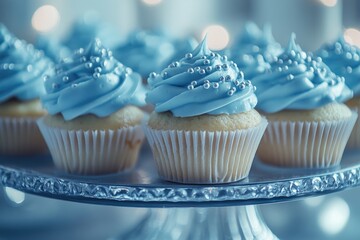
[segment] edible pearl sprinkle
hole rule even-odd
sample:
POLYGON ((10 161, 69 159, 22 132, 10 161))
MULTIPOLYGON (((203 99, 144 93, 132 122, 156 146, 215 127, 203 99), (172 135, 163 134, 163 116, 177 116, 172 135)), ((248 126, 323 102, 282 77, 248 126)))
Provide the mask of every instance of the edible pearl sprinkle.
POLYGON ((33 70, 33 66, 31 64, 27 66, 27 71, 30 72, 33 70))
POLYGON ((85 65, 86 68, 92 68, 93 64, 91 62, 87 62, 85 65))
POLYGON ((348 67, 347 65, 346 70, 348 73, 352 73, 352 69, 353 70, 349 65, 348 67))
POLYGON ((226 93, 230 96, 232 96, 233 95, 235 91, 231 90, 226 93))
POLYGON ((121 69, 118 65, 118 67, 116 67, 114 71, 115 71, 115 74, 120 75, 121 73, 121 69))
POLYGON ((95 77, 97 80, 100 76, 100 73, 96 72, 93 74, 94 79, 95 77))
POLYGON ((210 60, 206 59, 208 60, 204 60, 203 64, 204 62, 204 65, 209 65, 210 64, 210 60))
POLYGON ((241 70, 239 73, 241 79, 244 79, 244 74, 241 70))

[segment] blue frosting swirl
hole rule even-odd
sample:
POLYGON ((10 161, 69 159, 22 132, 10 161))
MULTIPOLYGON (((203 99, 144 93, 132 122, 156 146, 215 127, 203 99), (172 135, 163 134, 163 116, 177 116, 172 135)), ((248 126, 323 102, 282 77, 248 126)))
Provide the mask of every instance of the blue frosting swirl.
POLYGON ((85 50, 81 48, 75 52, 72 58, 64 59, 56 68, 56 76, 45 79, 45 86, 47 93, 41 98, 43 105, 51 115, 61 113, 65 120, 70 120, 82 115, 89 114, 93 114, 100 117, 108 116, 126 105, 133 105, 140 106, 145 105, 145 89, 142 84, 140 75, 136 73, 116 60, 112 55, 111 51, 103 47, 99 39, 95 39, 85 50))
POLYGON ((321 57, 326 64, 330 67, 333 72, 341 76, 345 77, 347 86, 354 91, 354 95, 359 96, 360 94, 360 49, 346 42, 344 38, 340 37, 338 40, 331 44, 324 45, 322 48, 316 51, 316 55, 321 57))
POLYGON ((43 75, 48 74, 48 75, 53 73, 51 67, 53 63, 43 55, 43 53, 35 49, 32 45, 18 39, 9 32, 6 27, 0 24, 0 102, 4 102, 12 98, 16 98, 23 101, 35 99, 46 92, 43 85, 43 75))
POLYGON ((237 63, 238 67, 243 71, 245 75, 248 79, 252 79, 253 77, 265 72, 266 70, 270 68, 270 63, 277 60, 277 56, 279 56, 283 51, 280 44, 275 41, 272 34, 270 25, 265 25, 262 32, 255 23, 249 22, 245 26, 243 31, 239 38, 235 41, 231 48, 225 51, 225 52, 229 57, 232 60, 237 63))
POLYGON ((206 114, 216 115, 223 114, 234 114, 248 111, 256 106, 257 99, 254 93, 255 88, 249 80, 244 80, 244 75, 239 70, 234 62, 228 61, 226 56, 222 56, 209 50, 205 38, 192 53, 187 53, 185 57, 178 61, 171 64, 159 74, 151 73, 148 82, 151 88, 147 95, 147 102, 154 104, 156 112, 162 112, 171 111, 174 116, 179 117, 188 117, 206 114))
POLYGON ((257 107, 263 111, 268 113, 272 113, 287 109, 296 109, 301 110, 314 109, 325 105, 332 102, 342 102, 351 98, 353 94, 351 90, 346 86, 344 77, 337 76, 331 71, 327 65, 323 63, 320 57, 315 58, 301 50, 300 46, 295 43, 295 34, 292 34, 287 50, 279 56, 277 61, 272 63, 270 71, 252 79, 258 90, 257 95, 259 102, 257 107))

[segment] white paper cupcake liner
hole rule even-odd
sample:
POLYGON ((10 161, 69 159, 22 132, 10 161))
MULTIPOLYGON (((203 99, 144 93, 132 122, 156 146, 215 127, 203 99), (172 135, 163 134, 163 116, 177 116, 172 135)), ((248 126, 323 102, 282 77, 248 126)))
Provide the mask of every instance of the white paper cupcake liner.
POLYGON ((130 168, 134 166, 137 160, 140 148, 145 136, 142 130, 141 126, 136 126, 117 129, 119 130, 90 130, 86 131, 80 130, 68 130, 47 126, 42 119, 38 119, 38 125, 48 146, 55 165, 60 169, 73 174, 90 175, 94 175, 112 173, 122 171, 130 168))
POLYGON ((262 161, 271 164, 280 166, 293 167, 318 168, 324 168, 336 165, 340 163, 342 156, 345 147, 354 125, 357 118, 357 113, 353 112, 351 117, 347 119, 336 121, 310 122, 304 122, 270 121, 259 147, 257 154, 262 161))
POLYGON ((37 154, 46 152, 47 148, 45 143, 36 123, 36 119, 27 117, 11 118, 13 117, 0 117, 0 155, 22 155, 37 154))
POLYGON ((145 126, 145 133, 152 151, 160 177, 166 180, 183 183, 203 184, 224 183, 237 181, 248 176, 256 150, 267 125, 266 119, 262 119, 260 126, 244 130, 209 132, 211 131, 193 131, 171 130, 155 130, 145 126))
MULTIPOLYGON (((355 123, 354 127, 350 136, 346 147, 351 149, 360 148, 360 119, 358 118, 355 123)), ((359 113, 359 107, 353 107, 355 108, 350 108, 354 111, 358 113, 359 113)))

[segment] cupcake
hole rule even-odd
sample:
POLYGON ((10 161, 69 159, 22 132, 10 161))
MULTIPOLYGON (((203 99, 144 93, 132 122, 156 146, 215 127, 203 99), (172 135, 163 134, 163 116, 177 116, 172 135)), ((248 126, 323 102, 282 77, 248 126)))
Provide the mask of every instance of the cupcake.
POLYGON ((257 96, 259 101, 257 107, 269 119, 269 125, 259 146, 258 155, 263 162, 279 166, 317 168, 323 168, 336 165, 340 163, 345 146, 357 117, 356 113, 351 111, 347 106, 341 103, 352 97, 352 92, 345 84, 344 78, 336 75, 323 63, 320 57, 314 58, 309 54, 305 53, 295 42, 295 35, 292 34, 287 50, 279 56, 277 62, 272 63, 270 72, 254 78, 253 83, 258 87, 257 96))
POLYGON ((228 54, 230 59, 233 60, 244 73, 247 78, 251 80, 254 77, 267 71, 270 67, 270 63, 276 60, 277 58, 283 51, 279 43, 276 42, 271 32, 270 25, 265 25, 263 31, 253 22, 247 22, 241 34, 235 41, 229 49, 224 52, 228 54))
POLYGON ((255 89, 249 80, 244 80, 244 76, 233 62, 227 60, 226 56, 222 56, 209 50, 205 38, 192 53, 187 53, 185 57, 173 63, 159 74, 151 73, 148 81, 151 88, 147 96, 147 102, 155 105, 155 110, 150 116, 145 131, 148 140, 153 154, 160 177, 166 180, 183 183, 208 184, 233 182, 247 177, 258 145, 268 122, 260 116, 258 112, 253 109, 258 101, 254 93, 255 89))
POLYGON ((136 162, 141 144, 144 138, 141 126, 143 113, 137 106, 145 105, 145 91, 142 85, 140 75, 125 66, 112 57, 111 51, 103 47, 99 39, 92 42, 86 49, 79 49, 71 58, 63 60, 56 68, 56 75, 45 80, 46 94, 41 98, 43 105, 49 114, 37 122, 51 153, 54 162, 57 167, 69 173, 88 175, 104 174, 118 172, 132 167, 136 162))
POLYGON ((45 92, 42 75, 47 74, 51 74, 51 68, 52 62, 43 56, 42 52, 37 50, 31 45, 18 39, 10 33, 4 26, 0 24, 0 140, 0 154, 11 155, 24 155, 41 153, 46 151, 46 146, 38 129, 36 123, 36 119, 47 113, 42 109, 39 98, 45 92))
MULTIPOLYGON (((344 38, 340 37, 337 41, 331 44, 324 45, 323 47, 316 52, 316 55, 322 58, 322 59, 331 69, 335 73, 346 78, 346 84, 354 93, 354 97, 345 103, 347 106, 359 112, 360 106, 360 49, 345 42, 344 38)), ((360 122, 358 119, 357 121, 348 142, 347 146, 350 148, 360 148, 360 122)))

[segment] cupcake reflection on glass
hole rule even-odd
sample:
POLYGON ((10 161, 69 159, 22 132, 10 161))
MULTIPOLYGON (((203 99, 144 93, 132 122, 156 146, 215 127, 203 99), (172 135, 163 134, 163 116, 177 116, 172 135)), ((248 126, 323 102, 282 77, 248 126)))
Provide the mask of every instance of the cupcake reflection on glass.
POLYGON ((145 105, 145 90, 142 84, 141 76, 119 62, 112 56, 112 52, 101 44, 100 40, 96 39, 89 44, 86 49, 81 48, 70 58, 64 59, 56 68, 56 75, 45 79, 46 94, 41 98, 43 105, 49 114, 37 122, 49 148, 56 167, 70 173, 88 175, 93 174, 104 174, 122 171, 130 168, 135 165, 144 136, 141 126, 143 113, 137 106, 145 105))
POLYGON ((36 124, 36 120, 40 117, 46 114, 41 105, 39 97, 45 93, 43 82, 43 74, 52 75, 52 67, 53 63, 31 45, 23 41, 18 39, 7 30, 6 27, 0 24, 0 154, 11 155, 24 155, 41 153, 46 151, 46 146, 36 124))
POLYGON ((277 61, 272 63, 270 72, 254 78, 253 82, 258 88, 257 94, 259 102, 257 108, 269 119, 269 125, 259 146, 258 155, 261 160, 270 164, 291 167, 323 168, 338 165, 341 160, 343 152, 357 117, 356 113, 351 111, 343 102, 351 98, 353 93, 345 84, 345 79, 333 73, 320 57, 315 57, 301 50, 300 46, 295 43, 295 34, 292 34, 287 50, 279 56, 277 61))
POLYGON ((248 176, 255 152, 268 122, 260 116, 258 112, 253 109, 258 101, 254 93, 255 88, 250 81, 246 80, 234 62, 228 61, 226 56, 208 50, 206 37, 197 48, 183 58, 172 63, 159 74, 151 73, 148 81, 151 88, 147 96, 147 102, 155 105, 155 111, 151 114, 145 130, 146 135, 153 153, 159 175, 166 180, 183 183, 207 184, 226 183, 240 180, 248 176))
MULTIPOLYGON (((331 44, 326 44, 320 49, 316 52, 317 56, 320 56, 325 63, 330 67, 333 72, 341 76, 345 77, 346 84, 354 93, 354 97, 346 102, 347 106, 359 112, 360 108, 360 49, 346 42, 344 38, 340 37, 338 40, 331 44)), ((360 148, 360 122, 358 118, 348 142, 347 147, 352 148, 360 148)))

